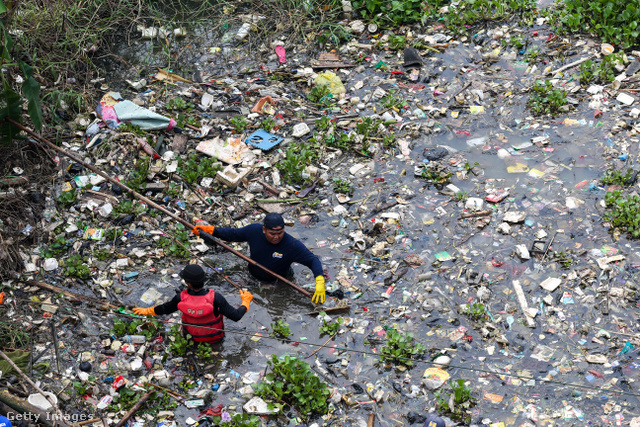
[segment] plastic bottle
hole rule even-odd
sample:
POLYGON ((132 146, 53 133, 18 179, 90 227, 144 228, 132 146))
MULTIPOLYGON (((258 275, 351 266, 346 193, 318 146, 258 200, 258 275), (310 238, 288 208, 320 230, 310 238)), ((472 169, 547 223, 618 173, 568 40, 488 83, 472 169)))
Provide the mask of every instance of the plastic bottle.
POLYGON ((146 342, 146 337, 143 335, 127 335, 122 338, 122 342, 129 343, 138 344, 142 344, 146 342))
POLYGON ((43 212, 43 219, 47 222, 51 222, 53 216, 55 215, 56 211, 55 204, 52 198, 50 197, 46 197, 45 202, 45 208, 43 212))

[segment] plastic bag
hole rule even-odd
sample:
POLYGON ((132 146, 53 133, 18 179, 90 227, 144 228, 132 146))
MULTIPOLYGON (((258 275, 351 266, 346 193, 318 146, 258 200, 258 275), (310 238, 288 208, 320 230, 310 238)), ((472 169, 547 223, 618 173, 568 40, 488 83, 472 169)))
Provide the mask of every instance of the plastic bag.
POLYGON ((319 86, 328 86, 329 90, 334 96, 338 96, 339 94, 346 93, 346 89, 341 80, 335 73, 328 71, 319 74, 315 79, 314 83, 319 86))

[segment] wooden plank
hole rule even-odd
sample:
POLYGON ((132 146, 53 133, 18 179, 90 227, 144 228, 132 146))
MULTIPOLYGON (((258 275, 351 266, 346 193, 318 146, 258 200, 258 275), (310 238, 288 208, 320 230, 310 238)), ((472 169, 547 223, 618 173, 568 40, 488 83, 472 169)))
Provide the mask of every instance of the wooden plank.
POLYGON ((536 326, 535 322, 530 315, 530 310, 525 296, 522 288, 519 281, 515 279, 512 283, 517 296, 520 307, 528 326, 532 328, 536 326))

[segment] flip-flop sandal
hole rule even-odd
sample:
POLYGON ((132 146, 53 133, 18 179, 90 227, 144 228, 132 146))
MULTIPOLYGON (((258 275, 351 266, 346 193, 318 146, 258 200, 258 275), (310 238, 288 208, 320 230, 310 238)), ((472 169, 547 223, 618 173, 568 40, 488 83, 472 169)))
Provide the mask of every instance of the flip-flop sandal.
POLYGON ((278 56, 279 62, 282 64, 286 63, 286 53, 284 47, 280 45, 279 45, 275 47, 275 51, 278 56))

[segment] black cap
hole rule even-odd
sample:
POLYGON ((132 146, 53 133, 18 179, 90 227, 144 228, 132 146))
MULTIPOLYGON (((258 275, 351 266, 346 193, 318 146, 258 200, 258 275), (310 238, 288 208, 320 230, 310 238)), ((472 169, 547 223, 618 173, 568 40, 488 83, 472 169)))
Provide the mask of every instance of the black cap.
POLYGON ((276 229, 281 227, 284 228, 285 224, 283 219, 281 215, 277 213, 270 213, 265 216, 264 221, 264 227, 268 229, 276 229))
POLYGON ((446 425, 443 419, 435 415, 429 415, 426 420, 423 426, 424 427, 446 427, 446 425))
POLYGON ((205 281, 206 277, 204 270, 198 265, 194 264, 190 264, 185 267, 180 273, 180 277, 190 284, 195 285, 203 285, 205 281))

